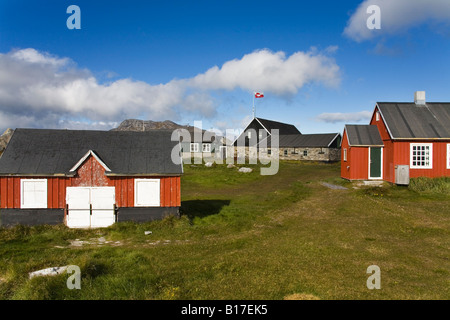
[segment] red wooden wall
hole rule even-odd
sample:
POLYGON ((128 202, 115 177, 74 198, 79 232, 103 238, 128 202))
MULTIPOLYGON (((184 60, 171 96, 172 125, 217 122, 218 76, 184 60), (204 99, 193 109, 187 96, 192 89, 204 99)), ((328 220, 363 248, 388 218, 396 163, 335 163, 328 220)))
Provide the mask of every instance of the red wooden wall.
POLYGON ((349 146, 346 132, 344 131, 341 148, 341 177, 350 180, 368 180, 368 166, 369 162, 368 155, 368 147, 351 147, 349 146), (344 151, 345 147, 347 150, 347 161, 344 161, 344 151))
POLYGON ((433 162, 432 169, 416 169, 410 168, 410 177, 412 178, 424 176, 425 177, 435 177, 450 176, 450 169, 447 169, 447 144, 450 144, 450 141, 443 141, 423 140, 411 141, 391 140, 391 139, 386 126, 381 116, 378 122, 375 115, 378 110, 376 107, 370 123, 372 125, 377 125, 379 132, 384 143, 383 156, 383 180, 395 183, 395 165, 410 165, 410 143, 433 143, 433 162))
MULTIPOLYGON (((49 209, 64 209, 66 204, 66 187, 71 186, 114 186, 116 194, 116 207, 134 207, 134 177, 107 177, 104 173, 104 168, 93 157, 89 157, 78 170, 76 176, 72 178, 64 177, 46 177, 48 182, 47 191, 48 198, 47 203, 49 209)), ((160 179, 160 207, 177 207, 181 206, 181 189, 179 176, 170 177, 160 176, 156 177, 152 176, 143 176, 139 179, 145 178, 160 179)), ((20 208, 20 179, 33 179, 28 177, 0 177, 0 208, 20 208)), ((36 179, 42 179, 42 177, 36 177, 36 179)))

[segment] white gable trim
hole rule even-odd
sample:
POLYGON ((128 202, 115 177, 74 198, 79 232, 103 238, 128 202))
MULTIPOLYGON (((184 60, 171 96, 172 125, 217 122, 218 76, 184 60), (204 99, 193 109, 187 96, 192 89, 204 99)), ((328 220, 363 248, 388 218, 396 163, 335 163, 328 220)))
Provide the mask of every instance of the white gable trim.
MULTIPOLYGON (((378 111, 381 116, 381 118, 388 132, 391 139, 392 140, 394 140, 395 139, 392 134, 388 125, 382 113, 380 107, 379 109, 378 102, 375 107, 374 115, 377 111, 378 111)), ((381 133, 380 131, 380 135, 381 137, 381 133)))
POLYGON ((77 163, 74 167, 70 169, 70 172, 73 172, 77 170, 81 165, 89 156, 93 156, 102 166, 106 171, 111 172, 111 171, 106 164, 102 161, 100 159, 95 153, 94 151, 90 150, 77 162, 77 163))
POLYGON ((334 141, 334 139, 335 141, 337 137, 340 136, 340 133, 337 133, 336 135, 331 141, 328 145, 327 147, 331 147, 330 146, 334 141))
MULTIPOLYGON (((234 146, 237 141, 238 141, 241 136, 241 135, 245 134, 245 133, 247 129, 254 120, 257 120, 266 131, 267 131, 267 130, 256 117, 254 118, 250 121, 242 132, 242 133, 238 135, 236 139, 235 139, 231 145, 234 146)), ((269 134, 270 136, 270 133, 269 134)))
MULTIPOLYGON (((348 146, 351 147, 350 141, 348 136, 347 125, 344 126, 344 131, 343 135, 345 135, 347 140, 348 146)), ((341 148, 342 146, 343 138, 341 141, 341 148)))
POLYGON ((271 136, 271 132, 269 132, 269 130, 260 122, 258 118, 255 118, 261 126, 265 129, 269 136, 270 134, 271 136))

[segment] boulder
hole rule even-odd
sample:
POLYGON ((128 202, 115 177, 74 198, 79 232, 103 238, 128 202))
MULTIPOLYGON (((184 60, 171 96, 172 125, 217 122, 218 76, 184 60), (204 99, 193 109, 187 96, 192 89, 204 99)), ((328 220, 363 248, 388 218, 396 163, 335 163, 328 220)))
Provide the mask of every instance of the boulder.
POLYGON ((239 172, 246 173, 251 173, 252 171, 252 169, 250 168, 243 167, 239 169, 239 172))
POLYGON ((38 276, 55 276, 61 274, 67 270, 68 266, 64 266, 62 267, 54 267, 40 270, 29 273, 29 279, 31 279, 38 276))

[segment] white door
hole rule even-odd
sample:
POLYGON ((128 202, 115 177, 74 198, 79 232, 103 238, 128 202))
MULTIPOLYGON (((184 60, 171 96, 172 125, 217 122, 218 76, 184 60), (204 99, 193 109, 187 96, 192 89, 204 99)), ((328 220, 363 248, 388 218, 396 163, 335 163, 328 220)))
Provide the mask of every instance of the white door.
POLYGON ((92 207, 91 222, 91 228, 107 227, 112 225, 115 221, 115 210, 114 206, 115 202, 115 187, 101 187, 99 188, 91 188, 91 203, 92 207))
POLYGON ((66 199, 68 207, 67 226, 71 228, 92 228, 107 227, 115 223, 115 219, 114 205, 115 203, 115 187, 68 187, 66 199))
POLYGON ((66 196, 66 202, 68 207, 67 226, 71 228, 90 228, 90 188, 72 187, 67 187, 66 196))

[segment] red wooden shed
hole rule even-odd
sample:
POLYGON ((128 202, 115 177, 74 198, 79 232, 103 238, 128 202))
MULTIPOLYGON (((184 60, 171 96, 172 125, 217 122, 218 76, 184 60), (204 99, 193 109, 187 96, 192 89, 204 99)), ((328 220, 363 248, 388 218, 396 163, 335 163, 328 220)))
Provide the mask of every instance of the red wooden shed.
POLYGON ((182 167, 181 160, 175 155, 176 161, 172 161, 172 154, 177 154, 180 142, 171 140, 172 132, 163 130, 143 132, 97 131, 16 129, 0 161, 0 225, 29 224, 27 225, 64 223, 73 228, 106 227, 118 221, 135 221, 139 222, 162 218, 166 215, 179 215, 182 167))
POLYGON ((342 147, 341 177, 352 180, 379 179, 393 183, 404 184, 411 178, 420 177, 437 177, 450 176, 450 103, 425 102, 425 92, 416 92, 414 103, 380 102, 376 104, 369 126, 345 126, 342 147), (352 141, 358 141, 359 138, 365 140, 365 145, 352 145, 352 141), (370 143, 376 139, 376 146, 370 143), (379 166, 379 170, 375 169, 379 166))

